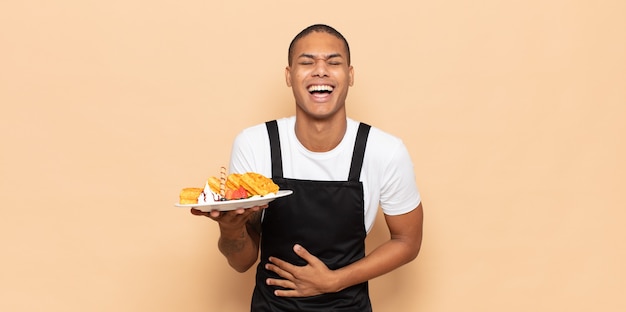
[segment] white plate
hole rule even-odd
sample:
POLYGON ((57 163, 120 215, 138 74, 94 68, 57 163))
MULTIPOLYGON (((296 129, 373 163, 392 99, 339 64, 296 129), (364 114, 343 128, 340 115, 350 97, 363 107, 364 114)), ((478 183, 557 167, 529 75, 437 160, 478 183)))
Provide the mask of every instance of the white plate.
POLYGON ((275 194, 269 194, 261 197, 257 197, 245 199, 235 200, 220 201, 201 204, 182 204, 176 203, 175 206, 185 208, 194 208, 201 211, 208 212, 212 210, 225 211, 235 210, 239 208, 248 208, 256 206, 261 206, 267 204, 277 198, 287 196, 292 194, 294 192, 291 190, 280 190, 275 194))

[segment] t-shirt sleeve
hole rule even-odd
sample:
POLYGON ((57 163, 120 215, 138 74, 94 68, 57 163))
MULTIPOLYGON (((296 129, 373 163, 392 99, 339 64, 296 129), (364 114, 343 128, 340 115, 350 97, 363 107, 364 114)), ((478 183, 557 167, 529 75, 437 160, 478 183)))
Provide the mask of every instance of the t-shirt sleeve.
POLYGON ((421 197, 417 187, 414 171, 414 167, 407 149, 400 140, 390 155, 391 159, 387 162, 387 167, 383 170, 383 183, 381 187, 380 206, 384 213, 388 215, 398 215, 410 212, 418 206, 421 201, 421 197))
POLYGON ((264 124, 246 129, 237 135, 232 145, 229 169, 229 173, 237 173, 254 172, 262 174, 266 176, 271 173, 271 164, 269 154, 269 140, 267 136, 267 132, 264 124))
POLYGON ((248 156, 253 154, 250 153, 251 147, 247 142, 248 141, 246 137, 244 132, 239 133, 233 142, 230 161, 229 170, 230 173, 244 173, 251 170, 253 161, 248 156))

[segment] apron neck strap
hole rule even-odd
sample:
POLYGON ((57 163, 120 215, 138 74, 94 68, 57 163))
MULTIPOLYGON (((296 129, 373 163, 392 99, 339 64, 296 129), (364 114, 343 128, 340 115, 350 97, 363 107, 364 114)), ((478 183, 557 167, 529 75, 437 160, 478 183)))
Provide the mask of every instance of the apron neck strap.
POLYGON ((278 128, 276 119, 266 122, 266 126, 270 142, 271 155, 272 171, 272 178, 283 178, 283 172, 281 151, 279 135, 278 128))
MULTIPOLYGON (((352 161, 348 177, 348 181, 354 181, 358 182, 360 175, 368 136, 371 126, 360 122, 353 151, 352 161)), ((283 168, 279 134, 276 120, 266 122, 266 126, 270 142, 270 146, 272 167, 272 178, 283 178, 283 168)))
POLYGON ((368 136, 371 126, 364 123, 360 123, 357 134, 353 152, 352 161, 349 174, 348 181, 353 181, 358 182, 360 175, 368 136))

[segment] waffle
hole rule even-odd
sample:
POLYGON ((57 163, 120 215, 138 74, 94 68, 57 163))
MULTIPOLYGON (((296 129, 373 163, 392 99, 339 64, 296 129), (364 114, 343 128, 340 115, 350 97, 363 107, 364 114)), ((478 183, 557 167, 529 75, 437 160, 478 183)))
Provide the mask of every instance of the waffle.
POLYGON ((249 172, 241 175, 241 184, 246 190, 246 191, 252 195, 259 195, 263 196, 272 193, 276 193, 279 189, 278 185, 277 185, 270 179, 258 173, 249 172))
POLYGON ((198 203, 198 199, 199 195, 203 192, 203 188, 184 188, 180 193, 180 204, 194 204, 198 203))

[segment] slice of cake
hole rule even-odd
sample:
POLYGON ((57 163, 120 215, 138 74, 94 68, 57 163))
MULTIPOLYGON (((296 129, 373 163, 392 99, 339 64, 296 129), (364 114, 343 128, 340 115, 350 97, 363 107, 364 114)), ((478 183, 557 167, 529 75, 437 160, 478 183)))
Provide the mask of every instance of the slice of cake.
POLYGON ((180 204, 197 204, 198 202, 198 198, 203 191, 203 188, 183 188, 180 194, 180 204))

